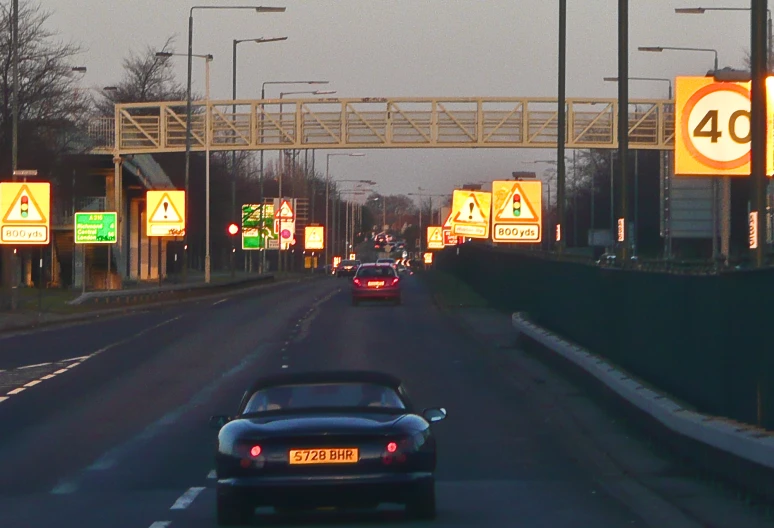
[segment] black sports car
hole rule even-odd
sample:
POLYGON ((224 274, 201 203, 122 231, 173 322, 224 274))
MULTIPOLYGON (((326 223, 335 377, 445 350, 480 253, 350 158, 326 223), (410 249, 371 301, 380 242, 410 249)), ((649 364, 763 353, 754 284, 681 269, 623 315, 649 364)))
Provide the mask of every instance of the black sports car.
POLYGON ((236 416, 212 416, 210 425, 219 429, 216 459, 217 487, 217 516, 219 525, 243 524, 250 521, 257 507, 272 506, 278 511, 301 511, 325 507, 348 508, 375 508, 381 503, 402 503, 410 517, 433 520, 436 513, 435 493, 436 441, 430 425, 447 417, 444 408, 428 408, 418 415, 400 380, 385 373, 358 371, 277 374, 259 380, 244 394, 236 416))

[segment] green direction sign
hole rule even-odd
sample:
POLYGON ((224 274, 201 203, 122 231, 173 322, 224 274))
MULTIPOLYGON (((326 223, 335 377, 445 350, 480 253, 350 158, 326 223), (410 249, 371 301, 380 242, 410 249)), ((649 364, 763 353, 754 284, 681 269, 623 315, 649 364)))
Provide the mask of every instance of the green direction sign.
POLYGON ((274 208, 273 204, 265 204, 263 207, 263 218, 261 221, 261 204, 246 204, 242 206, 242 250, 256 250, 266 248, 266 240, 277 240, 278 234, 274 232, 274 208))
POLYGON ((117 212, 76 212, 74 221, 75 239, 75 244, 112 244, 117 242, 117 212))

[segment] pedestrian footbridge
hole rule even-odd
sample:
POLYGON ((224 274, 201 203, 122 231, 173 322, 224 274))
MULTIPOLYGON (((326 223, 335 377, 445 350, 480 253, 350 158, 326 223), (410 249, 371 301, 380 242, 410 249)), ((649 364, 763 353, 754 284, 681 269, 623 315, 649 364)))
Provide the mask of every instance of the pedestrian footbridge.
MULTIPOLYGON (((294 149, 443 148, 556 148, 558 133, 558 104, 555 98, 484 97, 472 98, 435 98, 405 98, 222 100, 192 102, 191 147, 193 151, 271 150, 294 149)), ((89 134, 98 152, 109 152, 115 155, 180 152, 186 149, 186 101, 116 104, 115 118, 98 118, 90 123, 89 134)), ((572 149, 617 149, 618 103, 614 98, 568 98, 566 118, 566 147, 572 149)), ((674 106, 672 100, 634 99, 628 104, 630 149, 673 150, 674 128, 674 106)))

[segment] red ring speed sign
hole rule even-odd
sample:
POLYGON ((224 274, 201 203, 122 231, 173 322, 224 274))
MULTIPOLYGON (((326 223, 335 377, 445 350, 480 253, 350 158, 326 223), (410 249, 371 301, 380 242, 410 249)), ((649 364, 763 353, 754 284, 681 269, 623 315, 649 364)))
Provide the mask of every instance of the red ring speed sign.
POLYGON ((736 169, 750 162, 750 89, 735 83, 713 83, 699 89, 689 98, 684 107, 680 125, 686 148, 697 161, 710 168, 720 171, 736 169))

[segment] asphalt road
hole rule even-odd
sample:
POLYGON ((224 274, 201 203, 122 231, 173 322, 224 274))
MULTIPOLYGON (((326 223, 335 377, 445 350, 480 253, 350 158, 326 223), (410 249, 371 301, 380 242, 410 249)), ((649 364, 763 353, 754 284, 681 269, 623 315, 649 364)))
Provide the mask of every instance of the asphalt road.
MULTIPOLYGON (((214 526, 213 450, 216 433, 206 427, 209 415, 232 412, 253 376, 266 373, 334 367, 385 370, 403 378, 419 406, 446 406, 450 417, 436 426, 439 437, 438 516, 435 526, 608 528, 656 526, 659 522, 641 518, 600 483, 600 476, 564 441, 562 431, 548 419, 542 402, 515 388, 512 380, 481 355, 479 344, 438 311, 422 285, 412 278, 406 280, 403 305, 350 305, 345 280, 325 279, 285 286, 258 295, 187 304, 117 320, 49 330, 0 340, 0 359, 7 371, 0 373, 0 381, 7 388, 23 366, 47 362, 52 364, 23 369, 41 376, 0 403, 0 526, 11 528, 63 526, 133 528, 194 528, 214 526), (57 375, 43 374, 56 366, 57 375)), ((321 512, 309 517, 287 519, 259 511, 256 524, 284 526, 411 526, 400 509, 384 508, 368 514, 321 512)))

